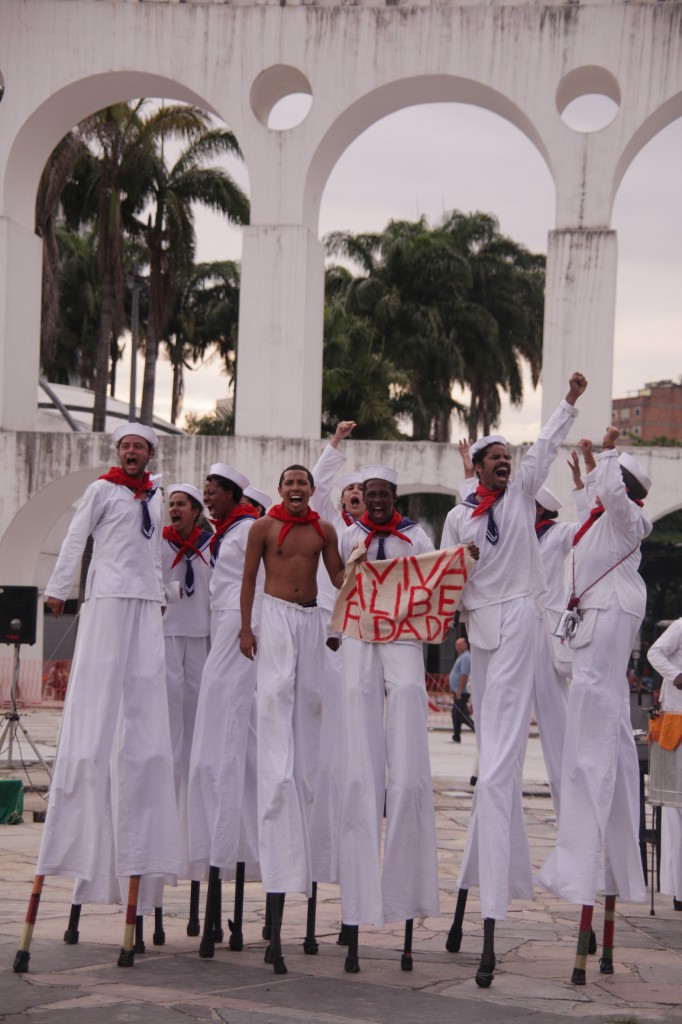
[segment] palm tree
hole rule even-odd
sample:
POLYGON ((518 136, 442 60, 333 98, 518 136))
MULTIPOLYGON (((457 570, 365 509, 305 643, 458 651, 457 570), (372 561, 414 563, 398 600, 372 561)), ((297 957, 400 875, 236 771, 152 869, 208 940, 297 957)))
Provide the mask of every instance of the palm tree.
POLYGON ((218 354, 223 361, 230 385, 234 384, 239 304, 239 265, 231 260, 198 264, 187 278, 181 281, 175 309, 164 338, 173 370, 171 413, 171 422, 175 424, 180 413, 184 391, 184 369, 192 369, 210 354, 218 354))
POLYGON ((228 130, 209 129, 207 116, 195 108, 177 108, 184 111, 184 122, 174 128, 188 143, 172 167, 167 167, 162 153, 157 153, 150 164, 146 195, 153 205, 146 224, 138 227, 146 245, 149 268, 149 308, 142 401, 140 418, 143 423, 152 423, 156 368, 159 344, 166 335, 176 304, 183 279, 192 273, 196 243, 193 206, 198 203, 224 215, 232 223, 243 224, 248 222, 249 206, 247 197, 223 168, 204 166, 205 161, 229 154, 241 155, 235 136, 228 130))

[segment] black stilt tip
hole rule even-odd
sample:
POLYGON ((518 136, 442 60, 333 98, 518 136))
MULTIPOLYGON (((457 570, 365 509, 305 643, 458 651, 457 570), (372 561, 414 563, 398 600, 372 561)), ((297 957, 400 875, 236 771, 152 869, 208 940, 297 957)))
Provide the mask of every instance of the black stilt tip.
POLYGON ((314 937, 306 937, 303 942, 303 949, 305 954, 310 955, 316 955, 319 950, 319 945, 317 941, 314 937))
POLYGON ((359 960, 358 956, 349 955, 345 958, 344 969, 345 973, 350 973, 352 974, 360 972, 359 960))
POLYGON ((486 961, 482 958, 475 977, 475 981, 478 987, 487 988, 491 985, 494 978, 494 974, 496 963, 494 955, 491 961, 486 961))
POLYGON ((571 979, 571 983, 575 985, 584 986, 586 983, 586 973, 585 969, 574 968, 571 979))
POLYGON ((228 944, 231 951, 243 951, 243 934, 241 930, 236 930, 236 926, 232 920, 228 919, 228 928, 230 935, 228 944))
POLYGON ((70 928, 64 931, 63 939, 64 943, 70 945, 74 945, 78 944, 79 940, 79 929, 70 929, 70 928))
POLYGON ((224 932, 222 927, 213 929, 213 939, 214 943, 222 943, 224 939, 224 932))
POLYGON ((188 937, 195 937, 199 936, 200 932, 200 924, 198 920, 190 920, 187 925, 186 933, 188 937))
POLYGON ((162 929, 160 930, 155 930, 153 934, 153 944, 156 946, 161 946, 165 945, 166 937, 165 931, 162 929))
POLYGON ((674 911, 682 911, 682 900, 675 898, 674 897, 673 902, 673 907, 674 911))
POLYGON ((271 925, 264 925, 262 929, 262 938, 267 941, 269 941, 271 937, 271 925))
POLYGON ((599 961, 599 965, 600 973, 609 975, 614 973, 614 969, 613 962, 612 958, 604 956, 599 961))
POLYGON ((272 949, 269 945, 264 952, 264 962, 267 964, 273 964, 273 954, 272 949))
POLYGON ((340 929, 336 942, 337 945, 342 946, 348 946, 349 939, 348 938, 348 930, 346 925, 342 923, 340 929))
POLYGON ((590 932, 588 947, 588 954, 592 955, 596 954, 597 950, 597 942, 596 935, 593 929, 591 929, 590 932))
POLYGON ((411 954, 406 954, 404 952, 401 956, 401 970, 407 972, 412 971, 413 967, 413 962, 411 954))
POLYGON ((274 956, 272 961, 273 969, 274 973, 278 975, 283 975, 288 973, 288 970, 284 960, 284 956, 278 955, 280 956, 274 956))
POLYGON ((133 947, 133 952, 137 954, 144 954, 146 951, 146 943, 142 940, 136 940, 133 947))
POLYGON ((120 967, 131 967, 134 965, 135 951, 134 949, 126 950, 121 948, 117 964, 120 967))
POLYGON ((452 953, 456 953, 460 951, 463 934, 462 928, 458 927, 453 924, 450 929, 448 935, 445 945, 446 950, 452 953))
POLYGON ((13 966, 14 973, 27 973, 29 968, 30 952, 27 950, 18 950, 16 953, 13 966))
POLYGON ((199 948, 199 957, 203 959, 212 959, 215 954, 215 946, 213 941, 202 939, 199 948))

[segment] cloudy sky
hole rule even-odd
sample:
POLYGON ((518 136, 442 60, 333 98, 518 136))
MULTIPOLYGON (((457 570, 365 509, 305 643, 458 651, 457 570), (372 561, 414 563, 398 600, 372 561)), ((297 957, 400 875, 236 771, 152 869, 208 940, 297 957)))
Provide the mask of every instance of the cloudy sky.
MULTIPOLYGON (((537 252, 546 252, 547 234, 554 224, 554 190, 550 175, 540 155, 520 131, 492 113, 462 104, 436 104, 403 110, 374 125, 348 148, 330 175, 321 206, 320 237, 333 230, 381 231, 390 219, 416 219, 424 213, 432 224, 449 209, 492 212, 499 220, 501 231, 537 252)), ((652 141, 633 163, 621 185, 614 208, 613 227, 618 231, 619 265, 613 396, 620 397, 649 381, 682 376, 682 190, 679 185, 682 162, 682 121, 676 122, 652 141)), ((216 363, 187 376, 184 412, 208 412, 226 392, 227 382, 216 363)), ((198 213, 199 260, 240 258, 240 235, 204 213, 198 213)), ((523 410, 504 409, 501 428, 513 444, 533 439, 539 429, 540 395, 528 385, 523 410)), ((162 363, 158 374, 157 413, 167 417, 170 406, 170 369, 162 363)), ((583 112, 571 110, 577 126, 588 127, 600 116, 609 116, 603 101, 583 112)), ((232 172, 247 189, 245 169, 238 166, 232 172)), ((118 397, 126 398, 123 392, 128 357, 126 352, 118 397)), ((292 117, 292 107, 280 111, 281 118, 292 117)))

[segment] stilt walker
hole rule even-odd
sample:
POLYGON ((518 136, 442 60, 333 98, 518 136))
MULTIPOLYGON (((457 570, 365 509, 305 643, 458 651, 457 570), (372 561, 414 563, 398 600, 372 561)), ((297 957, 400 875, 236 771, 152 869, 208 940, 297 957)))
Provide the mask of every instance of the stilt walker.
MULTIPOLYGON (((575 403, 588 384, 580 372, 570 377, 568 393, 522 459, 517 473, 512 478, 510 454, 504 437, 492 434, 475 442, 468 451, 478 479, 476 489, 447 515, 441 546, 447 548, 472 540, 481 551, 463 591, 461 608, 471 650, 471 689, 480 766, 458 885, 461 891, 479 886, 485 941, 476 981, 481 988, 492 984, 495 964, 494 943, 495 920, 505 920, 512 898, 533 898, 531 862, 522 804, 522 764, 528 736, 533 686, 532 663, 528 656, 528 639, 534 632, 538 605, 546 591, 546 581, 535 532, 535 494, 546 479, 553 462, 577 415, 575 403)), ((462 940, 453 934, 450 945, 462 940)))
MULTIPOLYGON (((629 902, 645 902, 646 894, 639 844, 639 764, 630 721, 629 691, 625 674, 645 609, 646 588, 637 571, 640 560, 640 543, 653 529, 642 511, 642 501, 652 484, 642 466, 630 455, 615 452, 618 428, 606 429, 601 452, 596 457, 596 470, 584 477, 589 496, 596 498, 589 517, 576 535, 569 576, 570 596, 565 622, 573 623, 565 632, 573 653, 573 675, 570 689, 561 783, 561 811, 556 847, 536 877, 540 887, 582 907, 579 959, 583 956, 589 912, 600 888, 607 893, 602 970, 607 974, 613 969, 613 918, 616 895, 629 902)), ((577 963, 573 981, 580 985, 584 965, 577 963)))
POLYGON ((115 875, 120 878, 177 876, 179 864, 178 835, 179 829, 164 673, 164 657, 161 608, 164 602, 160 552, 163 501, 155 481, 146 470, 159 442, 153 429, 136 423, 119 426, 112 435, 120 463, 88 487, 70 526, 46 590, 47 603, 54 615, 61 615, 89 535, 95 540, 86 587, 86 600, 81 611, 78 647, 67 696, 64 718, 37 868, 38 876, 57 874, 87 880, 97 878, 99 860, 108 857, 106 815, 116 838, 115 875), (117 731, 116 772, 111 771, 112 744, 117 731), (119 722, 118 732, 110 723, 119 722))

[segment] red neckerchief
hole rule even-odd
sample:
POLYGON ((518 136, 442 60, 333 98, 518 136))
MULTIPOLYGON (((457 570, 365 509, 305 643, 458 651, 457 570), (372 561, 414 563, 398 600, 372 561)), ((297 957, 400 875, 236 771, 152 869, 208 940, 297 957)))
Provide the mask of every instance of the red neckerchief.
POLYGON ((347 526, 353 525, 355 521, 342 507, 341 512, 341 516, 344 523, 347 526))
POLYGON ((399 531, 396 527, 404 520, 398 511, 394 508, 392 518, 388 523, 379 525, 373 522, 369 517, 366 510, 358 521, 369 530, 365 543, 366 548, 368 548, 374 536, 379 534, 394 535, 400 539, 412 544, 411 539, 405 534, 399 531))
POLYGON ((277 550, 281 549, 284 539, 293 526, 297 526, 312 525, 323 540, 326 546, 327 539, 322 529, 319 524, 320 517, 318 512, 308 508, 304 514, 295 516, 286 511, 282 502, 268 509, 267 515, 285 524, 280 531, 277 543, 277 550))
POLYGON ((472 518, 486 513, 504 494, 504 489, 492 490, 479 483, 476 488, 475 493, 479 500, 479 502, 472 513, 472 518))
POLYGON ((236 521, 243 518, 247 518, 258 519, 258 514, 255 508, 247 503, 243 502, 235 505, 229 514, 222 520, 217 520, 211 519, 210 521, 215 528, 215 532, 210 542, 210 546, 211 557, 213 557, 216 544, 236 521))
POLYGON ((132 477, 125 473, 121 467, 111 467, 107 474, 100 476, 99 479, 106 480, 115 484, 128 487, 135 492, 134 499, 141 499, 148 495, 154 488, 154 484, 148 472, 145 472, 142 480, 132 477))
MULTIPOLYGON (((595 505, 591 510, 587 519, 576 533, 574 537, 572 546, 575 547, 580 540, 584 535, 605 512, 605 508, 598 498, 595 505)), ((632 501, 640 507, 643 507, 643 503, 641 500, 632 498, 628 495, 632 501)))
POLYGON ((539 533, 542 528, 552 526, 557 522, 553 519, 541 519, 535 523, 535 527, 536 533, 539 533))
POLYGON ((186 540, 181 537, 174 526, 165 526, 162 533, 163 538, 178 547, 178 551, 176 557, 171 566, 173 568, 185 557, 190 558, 192 553, 197 555, 207 564, 201 552, 195 545, 201 536, 202 532, 201 528, 196 524, 189 536, 186 540))

